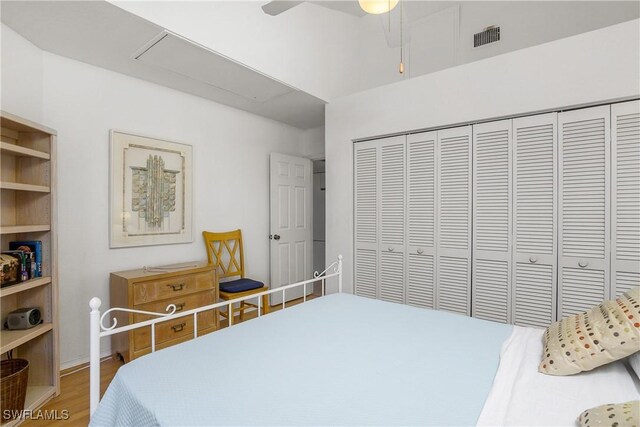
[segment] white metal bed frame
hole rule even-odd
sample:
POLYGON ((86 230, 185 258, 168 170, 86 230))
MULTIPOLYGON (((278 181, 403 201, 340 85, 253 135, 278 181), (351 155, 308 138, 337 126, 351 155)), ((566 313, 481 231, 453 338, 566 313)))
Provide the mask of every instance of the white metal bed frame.
MULTIPOLYGON (((256 294, 217 303, 178 313, 174 304, 169 304, 166 309, 166 313, 161 313, 115 307, 107 310, 101 315, 100 310, 101 300, 95 297, 90 300, 89 305, 91 309, 90 316, 90 417, 94 414, 100 400, 100 339, 106 337, 144 327, 151 326, 151 353, 155 352, 155 324, 187 316, 193 316, 194 326, 194 338, 198 337, 197 314, 201 312, 227 307, 231 314, 233 304, 256 298, 258 318, 261 316, 261 296, 282 292, 282 309, 285 309, 286 291, 296 287, 303 286, 303 302, 307 301, 307 285, 321 280, 321 295, 324 296, 326 291, 326 280, 337 276, 338 282, 338 292, 342 292, 342 255, 338 255, 338 259, 320 273, 314 271, 314 278, 272 289, 256 294), (105 326, 103 322, 106 316, 115 311, 156 316, 156 318, 123 326, 117 328, 117 319, 113 318, 112 326, 105 326)), ((233 319, 229 319, 229 328, 233 325, 233 319)))

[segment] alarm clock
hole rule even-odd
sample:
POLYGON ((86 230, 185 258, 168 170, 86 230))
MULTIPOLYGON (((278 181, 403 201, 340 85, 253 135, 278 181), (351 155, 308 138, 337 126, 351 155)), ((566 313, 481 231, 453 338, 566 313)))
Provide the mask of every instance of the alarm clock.
POLYGON ((40 308, 31 307, 33 308, 22 308, 9 313, 5 325, 8 329, 12 330, 29 329, 42 323, 42 318, 40 308))

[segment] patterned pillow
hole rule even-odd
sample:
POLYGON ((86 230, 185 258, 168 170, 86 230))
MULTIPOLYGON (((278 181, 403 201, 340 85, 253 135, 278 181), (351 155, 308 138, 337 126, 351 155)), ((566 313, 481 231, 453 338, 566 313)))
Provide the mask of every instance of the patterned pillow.
POLYGON ((630 290, 615 300, 606 301, 584 313, 577 314, 558 321, 547 328, 544 337, 544 351, 543 358, 539 366, 539 371, 546 374, 555 375, 571 375, 584 371, 588 371, 611 362, 628 356, 640 350, 640 286, 630 290))
POLYGON ((620 427, 627 426, 640 427, 640 400, 617 404, 608 404, 589 409, 580 414, 579 419, 580 427, 603 426, 620 427))

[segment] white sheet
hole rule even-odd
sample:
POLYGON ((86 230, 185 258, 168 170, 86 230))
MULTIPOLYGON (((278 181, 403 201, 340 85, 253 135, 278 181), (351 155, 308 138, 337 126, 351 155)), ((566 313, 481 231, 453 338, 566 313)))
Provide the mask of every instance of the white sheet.
POLYGON ((537 372, 543 348, 543 329, 527 328, 515 326, 511 335, 503 344, 500 365, 491 390, 478 420, 479 426, 572 426, 577 425, 577 416, 586 409, 608 403, 619 403, 640 398, 640 388, 635 377, 627 369, 622 361, 617 362, 572 376, 550 376, 537 372))

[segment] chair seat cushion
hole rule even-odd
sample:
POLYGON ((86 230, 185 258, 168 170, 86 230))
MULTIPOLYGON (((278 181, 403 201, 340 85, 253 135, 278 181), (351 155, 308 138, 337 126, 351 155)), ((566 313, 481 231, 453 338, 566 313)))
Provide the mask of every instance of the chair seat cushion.
POLYGON ((232 293, 244 292, 250 290, 262 288, 264 285, 263 283, 258 281, 246 278, 239 279, 221 283, 219 285, 219 290, 223 292, 232 293))

